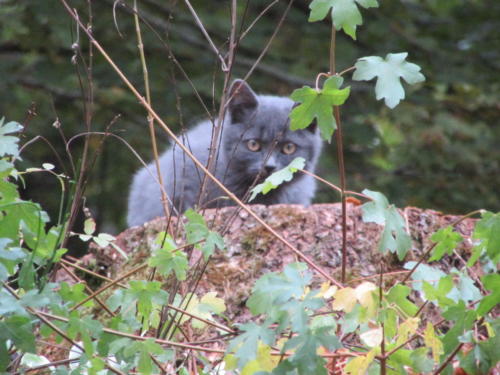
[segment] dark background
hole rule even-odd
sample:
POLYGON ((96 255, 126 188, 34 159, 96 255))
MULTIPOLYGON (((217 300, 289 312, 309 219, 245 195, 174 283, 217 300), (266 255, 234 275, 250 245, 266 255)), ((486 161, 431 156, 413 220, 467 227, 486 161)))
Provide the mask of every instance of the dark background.
MULTIPOLYGON (((500 1, 434 0, 384 0, 378 9, 362 10, 364 25, 358 28, 358 40, 354 41, 341 32, 337 34, 337 71, 349 68, 359 57, 408 51, 408 60, 421 66, 427 82, 414 87, 405 86, 407 98, 392 111, 375 99, 374 82, 352 82, 348 73, 345 84, 352 86, 352 93, 342 111, 348 189, 359 191, 366 188, 383 192, 394 203, 400 206, 412 205, 458 214, 481 208, 500 211, 500 1)), ((98 52, 94 51, 92 65, 94 100, 91 108, 87 97, 89 82, 82 59, 72 64, 73 44, 77 43, 88 65, 89 44, 85 36, 76 34, 76 27, 59 1, 5 1, 0 1, 0 117, 28 124, 21 140, 23 144, 41 134, 47 142, 40 139, 23 149, 22 167, 38 167, 44 162, 55 163, 57 172, 72 171, 65 145, 71 137, 86 131, 85 113, 92 113, 91 130, 102 133, 120 113, 110 130, 124 139, 148 162, 152 157, 145 112, 98 52), (53 125, 57 118, 66 140, 53 125), (61 164, 48 143, 60 154, 61 164)), ((200 93, 208 109, 215 115, 223 80, 217 61, 183 1, 141 0, 138 4, 143 21, 142 29, 150 78, 154 108, 170 126, 177 130, 207 116, 186 79, 168 55, 175 56, 200 93)), ((312 84, 318 72, 328 72, 330 33, 330 22, 308 23, 308 1, 296 0, 271 47, 248 81, 257 92, 286 95, 304 84, 312 84)), ((90 138, 90 159, 100 149, 88 181, 86 202, 104 232, 117 233, 125 228, 126 199, 132 174, 141 165, 123 142, 109 137, 100 150, 101 136, 90 138)), ((81 20, 88 23, 91 3, 93 34, 137 87, 143 90, 143 79, 132 15, 123 6, 116 6, 116 30, 112 0, 73 1, 69 4, 77 9, 81 20)), ((287 5, 288 1, 278 1, 257 23, 239 45, 233 77, 243 77, 267 43, 287 5)), ((225 53, 230 27, 230 1, 193 1, 193 5, 217 46, 225 53)), ((42 204, 52 217, 56 217, 61 195, 58 181, 47 173, 27 176, 24 195, 42 204)), ((239 0, 238 25, 245 29, 272 0, 239 0)), ((335 145, 326 145, 318 174, 337 184, 338 176, 335 145)), ((84 137, 73 140, 69 148, 76 166, 81 158, 84 137)), ((333 202, 339 199, 335 192, 321 186, 316 202, 333 202)), ((167 136, 159 129, 157 134, 162 151, 168 143, 167 136)))

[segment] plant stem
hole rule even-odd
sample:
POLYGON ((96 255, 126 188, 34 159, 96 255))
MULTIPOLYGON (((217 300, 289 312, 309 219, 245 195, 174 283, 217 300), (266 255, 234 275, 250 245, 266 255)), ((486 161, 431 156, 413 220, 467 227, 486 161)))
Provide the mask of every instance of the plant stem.
MULTIPOLYGON (((149 105, 151 105, 151 99, 149 81, 149 75, 145 57, 144 48, 138 14, 137 0, 134 0, 133 12, 134 14, 134 20, 138 43, 138 47, 143 74, 143 78, 145 87, 146 100, 149 105)), ((163 187, 163 181, 160 166, 156 138, 154 130, 154 117, 148 112, 147 118, 151 141, 155 165, 159 183, 163 187)), ((161 196, 161 200, 165 216, 168 218, 170 217, 170 212, 168 204, 168 198, 165 190, 160 188, 161 196)), ((167 232, 172 235, 169 224, 167 227, 167 232)))
POLYGON ((338 287, 343 287, 341 283, 334 279, 330 274, 325 271, 278 233, 268 224, 246 205, 234 194, 223 185, 191 152, 180 140, 140 94, 135 87, 129 80, 88 30, 84 26, 75 14, 72 9, 68 4, 66 0, 60 0, 68 13, 77 23, 104 58, 110 65, 144 108, 154 117, 156 121, 178 145, 200 170, 208 176, 226 195, 251 216, 260 224, 281 242, 314 270, 338 287))
MULTIPOLYGON (((342 209, 342 254, 341 277, 341 283, 345 283, 346 277, 347 249, 347 227, 346 223, 347 219, 346 206, 346 185, 345 168, 343 150, 343 146, 342 127, 340 117, 340 108, 335 105, 334 111, 335 120, 337 128, 335 134, 337 146, 337 155, 340 180, 340 190, 342 209)), ((332 22, 331 31, 330 56, 330 75, 336 75, 336 65, 335 61, 336 53, 335 54, 336 46, 336 30, 332 22)))

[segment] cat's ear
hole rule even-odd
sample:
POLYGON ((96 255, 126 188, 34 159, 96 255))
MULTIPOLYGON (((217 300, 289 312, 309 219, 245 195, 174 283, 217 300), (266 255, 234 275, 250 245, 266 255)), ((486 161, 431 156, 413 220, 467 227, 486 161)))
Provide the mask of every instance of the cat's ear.
MULTIPOLYGON (((307 130, 314 134, 316 131, 318 126, 317 125, 317 118, 315 117, 310 124, 304 129, 307 130)), ((293 107, 292 105, 292 110, 296 107, 300 105, 300 103, 294 103, 293 107)))
POLYGON ((230 100, 228 108, 231 115, 231 119, 233 123, 242 122, 249 114, 255 110, 258 104, 257 96, 254 92, 246 82, 238 79, 233 82, 229 91, 229 100, 230 100))

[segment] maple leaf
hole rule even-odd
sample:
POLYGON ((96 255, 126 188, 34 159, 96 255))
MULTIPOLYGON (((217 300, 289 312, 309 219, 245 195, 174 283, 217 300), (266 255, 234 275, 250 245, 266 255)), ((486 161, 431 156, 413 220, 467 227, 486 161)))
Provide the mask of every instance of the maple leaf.
POLYGON ((385 104, 390 108, 395 108, 405 96, 405 92, 400 80, 402 78, 409 84, 414 84, 420 82, 425 81, 425 77, 420 71, 421 68, 417 65, 406 61, 405 60, 409 53, 403 52, 404 53, 387 54, 385 60, 378 56, 361 57, 355 65, 356 70, 353 75, 353 80, 364 80, 368 81, 376 77, 377 79, 375 90, 377 100, 385 99, 385 104))
POLYGON ((24 128, 17 122, 11 122, 4 124, 4 120, 3 117, 0 121, 0 157, 7 155, 11 155, 15 157, 19 157, 19 148, 18 146, 19 138, 15 136, 10 136, 6 134, 9 134, 18 132, 24 128))
POLYGON ((362 17, 357 4, 358 4, 365 8, 378 7, 378 0, 314 0, 309 6, 311 10, 309 21, 312 22, 318 21, 323 19, 331 12, 332 22, 337 30, 343 29, 345 33, 352 37, 354 39, 356 39, 356 30, 357 26, 362 24, 362 17))
POLYGON ((300 89, 295 90, 290 97, 296 102, 302 103, 292 110, 289 116, 291 121, 290 126, 291 130, 303 129, 309 126, 316 117, 323 138, 328 141, 336 128, 336 123, 333 114, 333 106, 338 106, 344 104, 350 93, 350 87, 339 89, 343 81, 342 77, 332 76, 325 81, 322 89, 318 90, 305 86, 300 89))

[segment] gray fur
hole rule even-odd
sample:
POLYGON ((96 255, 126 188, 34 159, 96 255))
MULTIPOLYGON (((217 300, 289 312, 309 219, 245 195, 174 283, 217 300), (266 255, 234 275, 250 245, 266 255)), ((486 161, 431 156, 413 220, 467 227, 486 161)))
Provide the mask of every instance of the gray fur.
MULTIPOLYGON (((233 98, 228 107, 228 115, 224 121, 217 161, 214 174, 231 191, 239 198, 243 198, 257 177, 259 183, 269 174, 286 166, 296 157, 303 157, 306 161, 306 170, 314 172, 321 149, 321 142, 318 129, 315 124, 304 130, 293 131, 289 129, 289 113, 294 103, 286 97, 256 95, 246 83, 236 80, 229 91, 233 98), (258 140, 262 146, 261 151, 253 152, 248 149, 247 142, 251 139, 258 140), (296 151, 288 156, 282 152, 282 146, 289 142, 296 144, 296 151)), ((178 146, 174 146, 161 155, 159 161, 165 189, 175 208, 180 212, 197 205, 203 173, 178 146)), ((156 167, 151 163, 147 168, 142 168, 134 176, 130 192, 127 221, 129 226, 139 225, 163 214, 159 184, 152 176, 156 174, 156 167)), ((316 186, 315 180, 308 175, 297 173, 291 181, 264 195, 259 195, 250 203, 263 204, 294 203, 306 205, 310 204, 315 192, 316 186)), ((184 135, 183 142, 203 164, 207 165, 213 123, 204 120, 184 135)), ((201 202, 202 207, 219 207, 233 204, 209 178, 205 190, 206 195, 201 202)))

